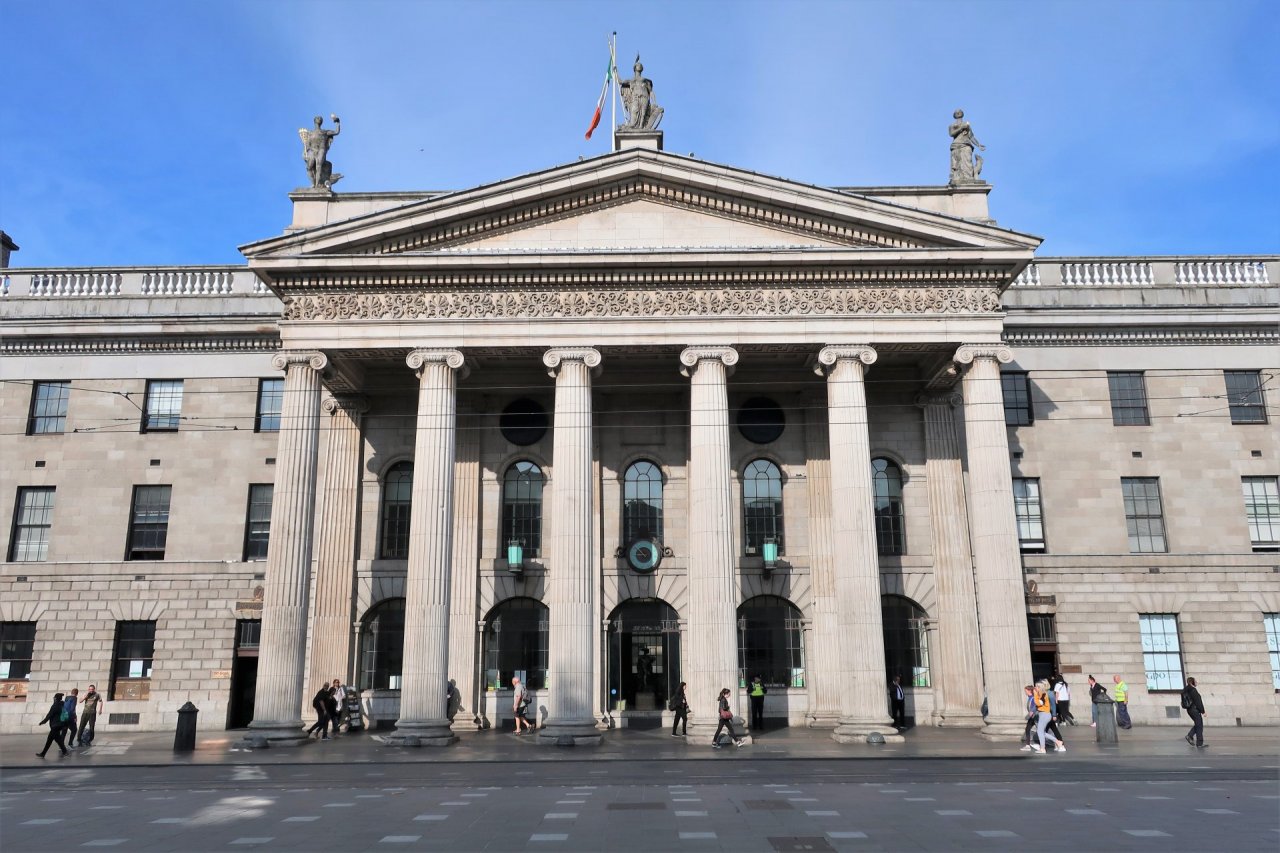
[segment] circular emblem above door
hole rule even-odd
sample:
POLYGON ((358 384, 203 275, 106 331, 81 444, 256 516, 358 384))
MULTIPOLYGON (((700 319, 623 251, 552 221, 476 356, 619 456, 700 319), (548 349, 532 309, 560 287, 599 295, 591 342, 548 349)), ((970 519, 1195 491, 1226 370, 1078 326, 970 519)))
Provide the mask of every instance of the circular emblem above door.
POLYGON ((638 539, 630 544, 625 552, 628 563, 633 570, 643 573, 653 572, 659 565, 663 556, 662 546, 653 540, 645 539, 638 539))

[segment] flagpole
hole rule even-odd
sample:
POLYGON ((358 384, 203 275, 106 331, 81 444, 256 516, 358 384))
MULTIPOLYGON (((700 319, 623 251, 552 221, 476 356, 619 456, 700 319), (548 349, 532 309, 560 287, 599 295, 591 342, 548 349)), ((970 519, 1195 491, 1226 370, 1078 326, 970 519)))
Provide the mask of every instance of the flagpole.
POLYGON ((617 130, 616 117, 617 83, 616 52, 616 30, 610 37, 610 81, 611 91, 610 95, 611 113, 611 127, 610 131, 611 145, 611 150, 617 150, 616 135, 617 130))

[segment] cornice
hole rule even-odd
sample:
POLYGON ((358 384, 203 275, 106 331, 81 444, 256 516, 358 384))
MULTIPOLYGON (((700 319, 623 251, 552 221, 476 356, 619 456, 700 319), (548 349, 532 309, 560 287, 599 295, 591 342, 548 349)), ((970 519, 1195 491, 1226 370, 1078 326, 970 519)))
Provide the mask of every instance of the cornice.
POLYGON ((1280 330, 1273 326, 1255 327, 1139 328, 1135 327, 1013 328, 1006 326, 1002 334, 1004 341, 1011 346, 1138 346, 1142 345, 1179 346, 1191 344, 1218 345, 1280 345, 1280 330))
POLYGON ((282 343, 278 336, 181 337, 134 337, 93 339, 71 338, 23 338, 7 337, 0 341, 0 355, 129 354, 173 353, 218 353, 277 352, 282 343))

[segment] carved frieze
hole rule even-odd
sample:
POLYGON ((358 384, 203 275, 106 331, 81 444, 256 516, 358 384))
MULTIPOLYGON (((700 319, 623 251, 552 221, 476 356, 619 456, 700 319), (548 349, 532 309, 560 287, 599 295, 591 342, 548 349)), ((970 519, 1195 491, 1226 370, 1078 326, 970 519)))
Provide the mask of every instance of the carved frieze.
POLYGON ((999 295, 996 287, 862 287, 784 288, 729 287, 699 290, 668 289, 536 290, 474 290, 443 292, 377 292, 326 294, 298 294, 285 298, 282 319, 290 321, 464 319, 590 318, 661 317, 841 316, 867 314, 979 314, 1000 311, 999 295))

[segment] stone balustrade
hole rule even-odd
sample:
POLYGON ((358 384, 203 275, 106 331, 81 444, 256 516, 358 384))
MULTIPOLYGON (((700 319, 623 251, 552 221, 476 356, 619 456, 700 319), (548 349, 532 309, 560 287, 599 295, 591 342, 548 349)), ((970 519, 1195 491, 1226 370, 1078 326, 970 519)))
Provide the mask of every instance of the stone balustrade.
POLYGON ((1210 284, 1241 285, 1268 284, 1269 280, 1266 265, 1263 261, 1245 260, 1190 260, 1175 262, 1175 284, 1203 285, 1210 284))
POLYGON ((257 276, 243 266, 117 268, 16 268, 0 271, 6 285, 3 297, 61 298, 83 298, 127 296, 202 297, 269 294, 269 290, 257 276))
POLYGON ((1118 286, 1125 287, 1150 285, 1155 282, 1151 263, 1143 261, 1102 261, 1100 262, 1067 263, 1061 264, 1061 275, 1063 286, 1118 286))
POLYGON ((1131 288, 1181 286, 1201 287, 1205 286, 1248 287, 1280 282, 1280 258, 1168 257, 1151 256, 1130 258, 1038 258, 1014 279, 1012 288, 1080 287, 1085 288, 1131 288))

